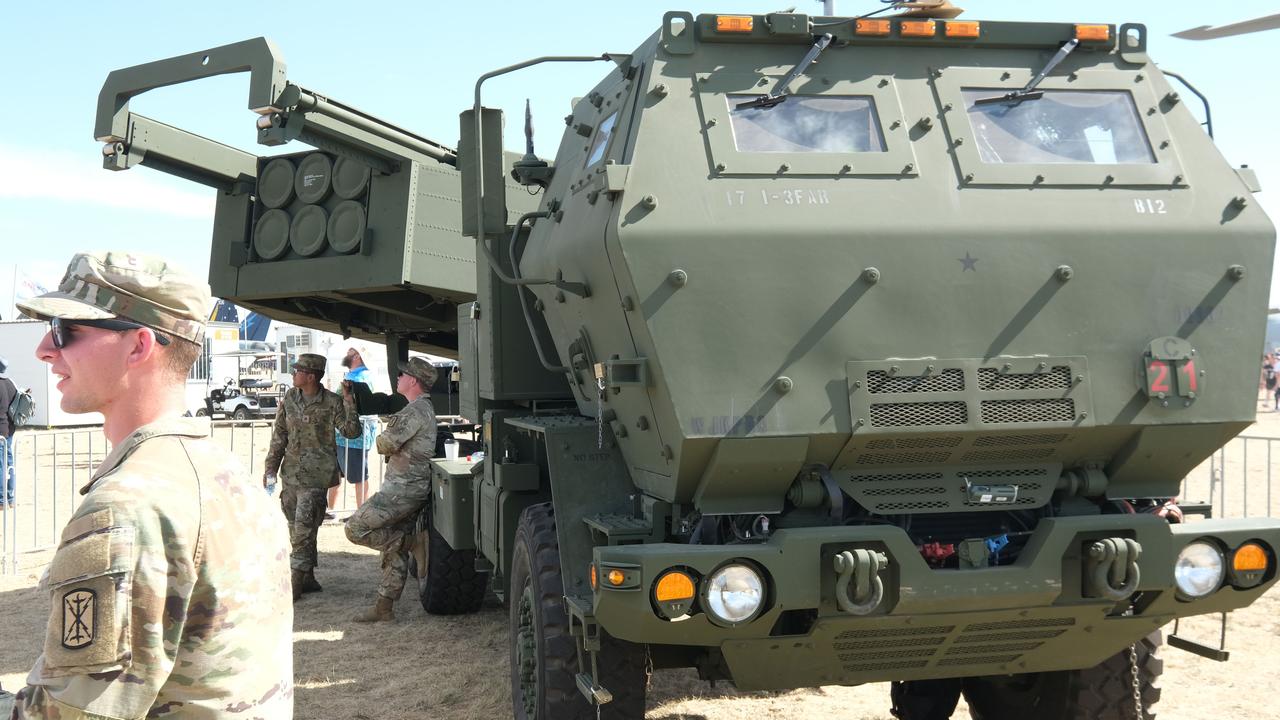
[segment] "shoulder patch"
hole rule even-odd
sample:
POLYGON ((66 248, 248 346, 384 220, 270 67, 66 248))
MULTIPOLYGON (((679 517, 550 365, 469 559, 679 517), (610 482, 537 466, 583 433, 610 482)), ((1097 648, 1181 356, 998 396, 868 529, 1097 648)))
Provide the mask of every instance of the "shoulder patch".
POLYGON ((73 650, 87 646, 94 641, 96 632, 97 592, 90 587, 76 587, 62 592, 62 647, 73 650))

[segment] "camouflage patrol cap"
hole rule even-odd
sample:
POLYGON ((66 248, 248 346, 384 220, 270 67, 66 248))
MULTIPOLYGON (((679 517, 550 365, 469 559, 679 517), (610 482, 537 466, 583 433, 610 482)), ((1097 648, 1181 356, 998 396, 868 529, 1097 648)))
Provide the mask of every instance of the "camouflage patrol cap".
POLYGON ((326 358, 322 355, 311 353, 304 353, 299 355, 297 360, 292 367, 317 373, 323 373, 326 368, 326 358))
POLYGON ((77 253, 71 261, 57 290, 15 304, 25 315, 42 321, 56 317, 71 320, 127 319, 198 344, 203 342, 206 320, 213 303, 208 284, 159 257, 139 253, 117 252, 77 253))
POLYGON ((413 357, 407 361, 399 364, 400 371, 417 379, 421 382, 424 387, 429 387, 435 382, 437 374, 436 368, 429 362, 423 358, 419 357, 413 357))

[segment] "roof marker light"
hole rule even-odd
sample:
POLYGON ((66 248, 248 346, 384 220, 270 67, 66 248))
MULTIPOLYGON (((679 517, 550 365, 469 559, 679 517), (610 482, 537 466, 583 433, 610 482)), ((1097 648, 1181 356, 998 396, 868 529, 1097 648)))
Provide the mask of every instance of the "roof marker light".
POLYGON ((888 36, 891 31, 891 24, 890 20, 878 19, 857 18, 855 24, 855 34, 859 35, 874 36, 888 36))
POLYGON ((901 21, 900 26, 900 35, 904 37, 933 37, 936 33, 936 24, 934 21, 926 20, 924 21, 901 21))
POLYGON ((957 38, 978 38, 980 34, 980 23, 976 21, 950 21, 944 23, 944 33, 946 37, 957 38))
POLYGON ((716 28, 717 32, 726 33, 749 33, 753 31, 754 20, 753 16, 727 15, 716 15, 716 28))
POLYGON ((1090 42, 1105 42, 1110 40, 1110 29, 1108 25, 1084 24, 1077 24, 1075 27, 1075 37, 1077 40, 1090 42))

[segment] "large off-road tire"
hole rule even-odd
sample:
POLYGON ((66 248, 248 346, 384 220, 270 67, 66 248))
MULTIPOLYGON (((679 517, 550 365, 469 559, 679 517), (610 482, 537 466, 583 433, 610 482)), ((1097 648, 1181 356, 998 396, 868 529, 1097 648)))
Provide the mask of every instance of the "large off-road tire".
MULTIPOLYGON (((530 506, 523 513, 518 527, 513 552, 509 591, 512 693, 515 720, 592 720, 597 716, 595 710, 578 690, 574 679, 578 669, 577 642, 569 635, 568 618, 563 601, 563 585, 552 505, 548 503, 530 506)), ((618 720, 641 719, 644 714, 646 686, 644 646, 618 640, 602 633, 602 649, 598 656, 599 683, 613 694, 613 701, 601 707, 600 717, 618 720)))
POLYGON ((958 703, 962 688, 962 679, 949 679, 893 682, 891 686, 891 714, 899 720, 948 720, 952 715, 958 703))
POLYGON ((489 572, 476 571, 475 550, 456 550, 436 531, 428 519, 420 531, 425 534, 426 552, 424 567, 418 564, 416 554, 411 554, 410 566, 411 574, 418 579, 419 596, 422 606, 427 613, 435 615, 453 615, 473 613, 481 609, 489 581, 489 572))
MULTIPOLYGON (((1022 720, 1029 717, 1038 720, 1135 720, 1136 716, 1129 651, 1125 649, 1095 667, 1080 670, 964 679, 964 693, 973 720, 1022 720)), ((1141 720, 1155 719, 1154 707, 1160 699, 1161 691, 1156 682, 1164 667, 1157 651, 1163 638, 1158 631, 1137 642, 1137 661, 1143 709, 1141 720)))

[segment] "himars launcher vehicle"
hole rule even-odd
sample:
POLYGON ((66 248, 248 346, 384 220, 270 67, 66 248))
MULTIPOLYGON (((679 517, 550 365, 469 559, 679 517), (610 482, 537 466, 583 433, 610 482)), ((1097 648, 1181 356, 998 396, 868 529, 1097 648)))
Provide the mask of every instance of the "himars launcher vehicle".
MULTIPOLYGON (((214 294, 291 322, 385 341, 395 357, 414 347, 460 357, 464 415, 478 422, 487 454, 480 464, 432 462, 433 499, 417 558, 424 606, 437 613, 474 611, 489 585, 510 607, 513 708, 517 718, 642 717, 648 671, 683 666, 750 690, 893 681, 894 714, 907 720, 948 717, 962 691, 975 718, 1148 718, 1158 693, 1160 628, 1178 618, 1245 607, 1275 583, 1280 522, 1265 519, 1170 522, 1163 510, 1185 474, 1250 423, 1276 233, 1255 200, 1253 173, 1228 166, 1169 79, 1147 56, 1144 26, 970 21, 925 15, 858 18, 674 13, 632 54, 541 58, 482 77, 455 151, 289 82, 277 50, 262 38, 111 73, 100 97, 97 131, 111 169, 147 164, 218 188, 210 270, 214 294), (539 62, 602 60, 606 77, 575 105, 554 160, 502 152, 501 112, 483 107, 483 80, 539 62), (262 144, 302 141, 316 149, 260 159, 131 113, 127 99, 152 87, 247 70, 262 144)), ((1224 654, 1178 637, 1174 644, 1209 656, 1224 654)))

